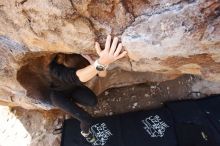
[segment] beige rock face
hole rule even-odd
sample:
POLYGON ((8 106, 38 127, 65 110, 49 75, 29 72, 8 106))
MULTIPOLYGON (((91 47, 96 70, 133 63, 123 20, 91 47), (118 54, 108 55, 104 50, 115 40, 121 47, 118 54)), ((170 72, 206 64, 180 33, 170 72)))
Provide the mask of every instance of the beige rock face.
POLYGON ((98 40, 103 47, 106 34, 110 34, 120 37, 123 44, 128 53, 127 57, 110 66, 108 76, 103 79, 95 78, 86 84, 90 87, 98 94, 108 88, 134 84, 150 81, 163 81, 173 79, 183 74, 194 74, 200 76, 209 83, 204 82, 202 86, 210 86, 211 83, 220 84, 220 2, 217 0, 212 0, 208 1, 204 0, 150 0, 146 1, 140 0, 128 0, 124 1, 114 0, 99 1, 91 0, 11 0, 0 0, 0 99, 2 104, 20 105, 27 108, 36 108, 38 107, 46 109, 53 108, 40 100, 45 98, 42 92, 46 94, 47 85, 42 78, 48 70, 47 67, 52 55, 59 52, 66 53, 84 53, 95 54, 94 43, 98 40))
POLYGON ((182 3, 172 5, 164 8, 155 14, 147 13, 137 17, 134 23, 123 32, 122 37, 122 41, 129 53, 129 56, 132 61, 132 69, 135 71, 151 71, 161 73, 173 73, 182 74, 184 73, 201 75, 203 77, 210 80, 219 81, 220 66, 218 57, 220 52, 220 44, 219 46, 220 38, 220 21, 219 14, 215 8, 219 7, 219 3, 213 1, 208 3, 200 2, 190 4, 182 3), (213 8, 215 12, 211 12, 213 8))

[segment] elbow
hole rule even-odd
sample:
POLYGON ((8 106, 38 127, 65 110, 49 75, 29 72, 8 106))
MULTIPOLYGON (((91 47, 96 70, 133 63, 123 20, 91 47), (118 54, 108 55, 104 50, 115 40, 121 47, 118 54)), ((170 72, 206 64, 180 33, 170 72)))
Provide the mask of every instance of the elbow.
POLYGON ((79 77, 80 82, 85 83, 89 80, 84 79, 86 78, 81 78, 79 77))

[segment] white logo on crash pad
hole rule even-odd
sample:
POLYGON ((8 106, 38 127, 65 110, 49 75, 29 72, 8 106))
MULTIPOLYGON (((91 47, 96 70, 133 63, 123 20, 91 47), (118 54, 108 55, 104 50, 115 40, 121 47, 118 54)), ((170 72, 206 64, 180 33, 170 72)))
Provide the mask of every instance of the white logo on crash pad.
POLYGON ((97 123, 99 124, 92 125, 91 130, 91 132, 95 135, 96 139, 96 141, 92 144, 95 146, 104 146, 108 140, 111 135, 112 137, 112 134, 110 130, 108 129, 106 124, 104 123, 97 123))
POLYGON ((163 121, 161 119, 158 115, 154 115, 156 116, 151 116, 146 118, 141 122, 145 125, 144 128, 148 134, 152 137, 163 137, 166 130, 169 126, 163 121))

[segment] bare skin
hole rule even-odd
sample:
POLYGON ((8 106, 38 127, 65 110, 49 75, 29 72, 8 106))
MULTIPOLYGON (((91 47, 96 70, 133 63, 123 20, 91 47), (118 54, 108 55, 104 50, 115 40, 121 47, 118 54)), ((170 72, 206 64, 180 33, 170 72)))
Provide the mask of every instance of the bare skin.
MULTIPOLYGON (((91 65, 95 62, 96 59, 99 59, 97 58, 98 57, 94 58, 89 55, 81 54, 83 57, 89 61, 91 65)), ((107 75, 107 71, 105 70, 103 71, 99 71, 98 74, 99 77, 105 77, 107 75)))
MULTIPOLYGON (((112 44, 111 41, 111 37, 112 36, 108 35, 106 41, 104 50, 102 50, 99 43, 97 41, 95 45, 96 51, 99 56, 98 62, 101 64, 105 65, 109 65, 119 59, 123 58, 127 53, 127 51, 120 52, 122 51, 122 45, 120 42, 118 45, 118 38, 116 37, 114 38, 112 44)), ((95 69, 94 65, 90 65, 82 69, 78 70, 77 70, 76 74, 81 82, 86 82, 88 81, 98 74, 98 75, 102 77, 106 76, 107 72, 105 71, 100 72, 95 69)), ((84 57, 86 58, 85 55, 84 57)))

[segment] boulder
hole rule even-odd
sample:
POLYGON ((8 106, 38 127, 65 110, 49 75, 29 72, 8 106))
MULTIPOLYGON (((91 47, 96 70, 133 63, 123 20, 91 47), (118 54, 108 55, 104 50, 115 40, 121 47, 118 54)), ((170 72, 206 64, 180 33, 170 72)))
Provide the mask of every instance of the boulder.
POLYGON ((111 34, 120 38, 125 50, 128 50, 128 56, 116 62, 109 67, 109 72, 107 78, 95 78, 85 84, 96 92, 97 95, 109 88, 148 82, 160 82, 173 79, 184 74, 191 74, 199 76, 204 80, 202 87, 195 85, 195 88, 201 90, 203 87, 215 85, 216 89, 213 93, 219 93, 220 77, 220 0, 210 0, 212 1, 200 0, 128 0, 124 1, 114 0, 97 1, 93 0, 17 0, 0 0, 0 104, 17 105, 27 108, 34 108, 49 109, 54 108, 45 101, 47 85, 40 76, 48 72, 48 64, 54 54, 61 53, 72 54, 72 53, 97 55, 94 47, 95 41, 100 42, 102 47, 104 46, 105 38, 107 34, 111 34))

